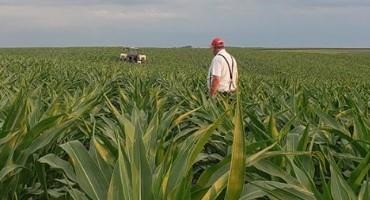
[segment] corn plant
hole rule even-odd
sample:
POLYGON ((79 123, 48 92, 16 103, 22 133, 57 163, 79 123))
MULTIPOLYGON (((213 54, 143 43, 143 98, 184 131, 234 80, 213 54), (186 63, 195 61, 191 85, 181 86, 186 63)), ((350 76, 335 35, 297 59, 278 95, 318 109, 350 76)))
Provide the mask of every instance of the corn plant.
POLYGON ((0 49, 0 199, 211 199, 300 199, 304 200, 369 199, 369 179, 370 83, 368 77, 370 73, 370 57, 367 51, 320 51, 229 48, 230 52, 237 58, 240 69, 240 83, 238 95, 229 100, 221 96, 209 98, 206 87, 206 74, 212 54, 205 49, 144 49, 149 59, 144 66, 118 62, 119 48, 86 48, 0 49))

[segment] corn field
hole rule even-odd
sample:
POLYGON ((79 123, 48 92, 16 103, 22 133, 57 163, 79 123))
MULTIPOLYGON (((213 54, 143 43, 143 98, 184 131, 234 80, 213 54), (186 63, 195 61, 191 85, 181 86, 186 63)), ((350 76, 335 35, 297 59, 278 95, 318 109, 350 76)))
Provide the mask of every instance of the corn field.
POLYGON ((240 73, 239 92, 232 100, 219 96, 211 99, 207 94, 206 77, 212 55, 209 49, 159 49, 151 48, 142 50, 148 55, 148 63, 141 65, 118 62, 120 48, 52 48, 0 49, 0 199, 26 199, 165 200, 257 199, 290 200, 370 200, 370 51, 319 50, 315 52, 233 48, 228 50, 237 58, 240 73))

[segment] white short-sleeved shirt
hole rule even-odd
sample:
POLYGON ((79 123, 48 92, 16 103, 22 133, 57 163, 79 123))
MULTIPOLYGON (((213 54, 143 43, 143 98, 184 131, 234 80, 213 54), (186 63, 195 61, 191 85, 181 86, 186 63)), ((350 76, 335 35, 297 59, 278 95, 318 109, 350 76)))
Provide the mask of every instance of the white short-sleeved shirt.
POLYGON ((235 59, 224 49, 222 49, 213 59, 210 68, 209 68, 207 80, 208 84, 208 88, 210 89, 211 82, 211 78, 212 76, 216 76, 220 77, 220 85, 218 89, 219 92, 226 92, 235 91, 237 87, 238 74, 237 67, 237 63, 235 59), (231 81, 230 75, 230 71, 231 71, 233 75, 231 81), (227 59, 227 63, 225 59, 225 57, 227 59), (228 64, 228 62, 230 66, 230 70, 228 64), (224 57, 220 56, 223 55, 224 57))

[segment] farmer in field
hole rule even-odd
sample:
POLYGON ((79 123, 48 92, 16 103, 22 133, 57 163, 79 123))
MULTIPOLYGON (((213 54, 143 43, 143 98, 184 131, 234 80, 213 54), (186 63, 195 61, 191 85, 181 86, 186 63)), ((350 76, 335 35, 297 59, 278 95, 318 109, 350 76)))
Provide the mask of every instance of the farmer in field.
POLYGON ((221 38, 214 38, 211 43, 211 47, 213 51, 214 57, 210 66, 208 74, 208 87, 210 95, 215 96, 218 92, 226 96, 233 94, 236 91, 238 78, 237 63, 233 56, 228 53, 225 49, 224 42, 221 38))

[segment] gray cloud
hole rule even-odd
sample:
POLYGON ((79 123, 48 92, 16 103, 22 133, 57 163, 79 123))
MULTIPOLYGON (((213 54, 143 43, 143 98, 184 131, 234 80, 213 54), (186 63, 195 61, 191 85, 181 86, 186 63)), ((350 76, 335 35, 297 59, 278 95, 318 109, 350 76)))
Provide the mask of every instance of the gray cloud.
POLYGON ((370 1, 368 0, 263 0, 261 4, 267 6, 272 4, 273 5, 279 5, 288 7, 303 8, 333 8, 344 7, 348 8, 359 7, 370 7, 370 1))
POLYGON ((366 0, 299 0, 300 3, 307 6, 322 7, 369 7, 370 5, 370 1, 366 0))
POLYGON ((83 5, 87 6, 92 5, 123 5, 127 6, 134 5, 152 5, 156 4, 156 5, 160 4, 173 2, 174 1, 166 0, 149 0, 151 1, 145 0, 52 0, 54 1, 48 0, 0 0, 0 5, 23 5, 44 6, 53 6, 51 5, 58 6, 62 6, 83 5))
POLYGON ((119 45, 124 44, 142 46, 175 46, 189 44, 197 46, 207 46, 210 39, 215 36, 222 36, 230 45, 249 46, 303 46, 351 47, 370 46, 370 28, 368 24, 370 17, 370 10, 369 1, 354 0, 350 1, 342 0, 241 0, 172 0, 121 0, 61 0, 57 1, 43 0, 0 0, 0 46, 58 46, 81 45, 119 45))

